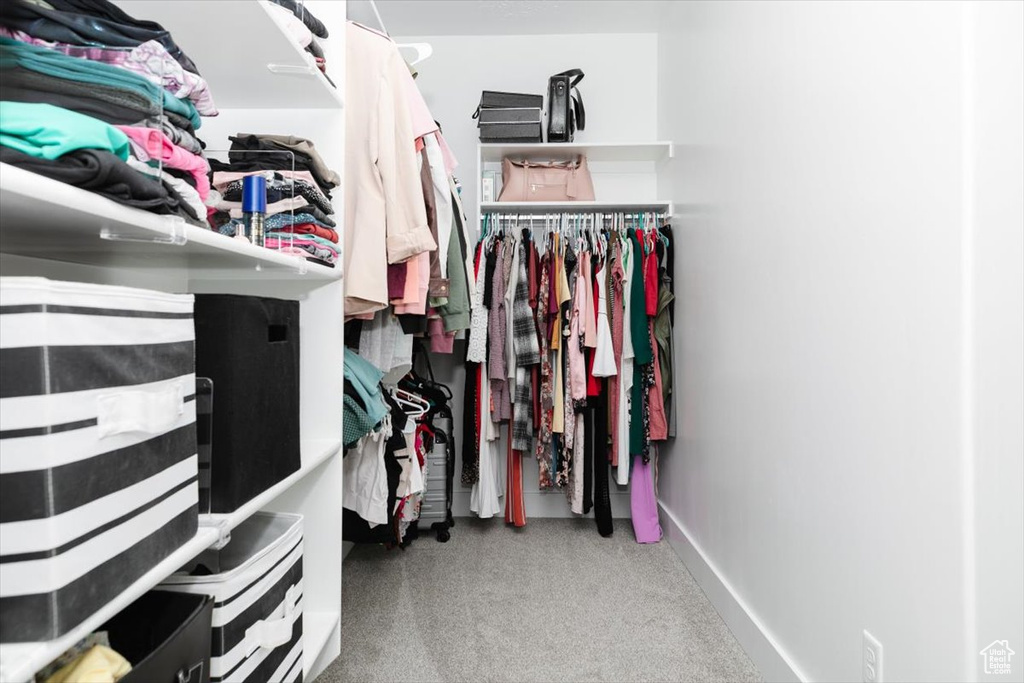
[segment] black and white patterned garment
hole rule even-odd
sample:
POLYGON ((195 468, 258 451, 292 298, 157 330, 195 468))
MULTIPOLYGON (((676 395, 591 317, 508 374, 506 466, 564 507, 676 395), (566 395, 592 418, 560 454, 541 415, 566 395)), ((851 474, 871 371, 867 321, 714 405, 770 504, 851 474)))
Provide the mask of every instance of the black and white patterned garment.
MULTIPOLYGON (((334 209, 330 199, 314 184, 300 178, 293 179, 283 177, 276 173, 273 178, 267 181, 268 199, 268 204, 275 191, 283 197, 294 193, 299 195, 326 214, 334 214, 334 209)), ((242 201, 243 195, 243 180, 235 180, 227 184, 222 192, 226 201, 242 201)))
POLYGON ((512 448, 521 452, 530 452, 532 444, 533 405, 532 400, 532 374, 529 367, 540 363, 540 359, 536 326, 529 302, 529 281, 527 275, 527 252, 525 242, 520 242, 517 246, 519 251, 518 268, 518 276, 513 303, 513 339, 516 362, 515 395, 515 408, 513 412, 512 439, 512 448))

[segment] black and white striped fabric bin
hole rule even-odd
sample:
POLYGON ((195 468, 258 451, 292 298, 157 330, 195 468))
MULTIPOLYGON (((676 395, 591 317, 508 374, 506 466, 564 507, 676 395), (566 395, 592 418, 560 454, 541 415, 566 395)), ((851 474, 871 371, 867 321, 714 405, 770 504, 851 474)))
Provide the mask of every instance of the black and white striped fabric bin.
POLYGON ((137 289, 26 278, 0 277, 0 642, 50 640, 72 629, 195 535, 198 522, 197 454, 195 429, 193 297, 137 289))
POLYGON ((302 515, 260 512, 254 515, 231 531, 231 541, 221 550, 207 550, 181 572, 170 576, 159 588, 163 590, 212 595, 215 601, 212 618, 211 682, 227 682, 294 683, 303 679, 302 570, 302 515), (199 566, 215 573, 203 575, 195 570, 199 566))

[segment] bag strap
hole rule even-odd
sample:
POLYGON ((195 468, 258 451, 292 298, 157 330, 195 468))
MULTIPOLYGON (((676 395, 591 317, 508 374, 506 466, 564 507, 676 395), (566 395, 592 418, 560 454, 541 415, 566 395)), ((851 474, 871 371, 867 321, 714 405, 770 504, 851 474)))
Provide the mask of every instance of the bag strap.
POLYGON ((572 79, 569 85, 570 88, 574 88, 583 80, 585 73, 580 69, 576 68, 565 71, 555 75, 556 76, 567 76, 572 79))
POLYGON ((582 97, 578 90, 574 89, 574 94, 572 98, 575 116, 576 128, 579 130, 585 130, 586 120, 585 109, 582 97))

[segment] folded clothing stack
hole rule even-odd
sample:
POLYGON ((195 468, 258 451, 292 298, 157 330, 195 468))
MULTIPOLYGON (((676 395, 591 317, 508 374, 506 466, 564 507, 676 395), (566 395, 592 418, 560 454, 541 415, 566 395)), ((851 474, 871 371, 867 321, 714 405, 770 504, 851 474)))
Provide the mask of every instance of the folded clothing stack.
POLYGON ((304 50, 312 55, 319 70, 326 75, 326 61, 324 52, 314 37, 329 38, 328 29, 304 5, 292 0, 270 0, 275 4, 270 6, 271 11, 275 12, 293 38, 304 50))
POLYGON ((0 6, 0 64, 4 70, 0 85, 3 115, 0 119, 2 161, 98 193, 124 204, 160 213, 178 215, 196 224, 205 224, 210 188, 203 143, 195 137, 203 116, 215 116, 218 112, 206 81, 164 28, 154 22, 135 20, 107 0, 55 0, 41 3, 30 0, 5 0, 0 6))
POLYGON ((222 196, 210 220, 212 226, 224 235, 241 234, 242 218, 243 177, 259 174, 266 179, 267 195, 267 209, 264 224, 266 248, 302 253, 309 260, 333 266, 339 257, 339 238, 334 220, 330 192, 341 180, 325 163, 311 141, 293 136, 258 134, 239 134, 232 137, 228 164, 212 159, 213 187, 222 196))
POLYGON ((0 161, 72 185, 86 189, 123 204, 157 213, 176 215, 196 221, 196 211, 168 184, 136 170, 132 167, 131 144, 126 134, 103 121, 52 105, 0 101, 0 161))

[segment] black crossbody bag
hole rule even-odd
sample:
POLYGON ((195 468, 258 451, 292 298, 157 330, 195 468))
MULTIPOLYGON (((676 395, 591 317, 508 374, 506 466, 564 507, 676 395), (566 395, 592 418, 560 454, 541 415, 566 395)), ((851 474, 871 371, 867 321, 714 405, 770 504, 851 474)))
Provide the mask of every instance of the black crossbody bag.
POLYGON ((548 88, 548 142, 571 142, 577 129, 581 130, 585 129, 586 118, 584 104, 577 86, 585 77, 581 69, 571 69, 550 77, 548 88))

